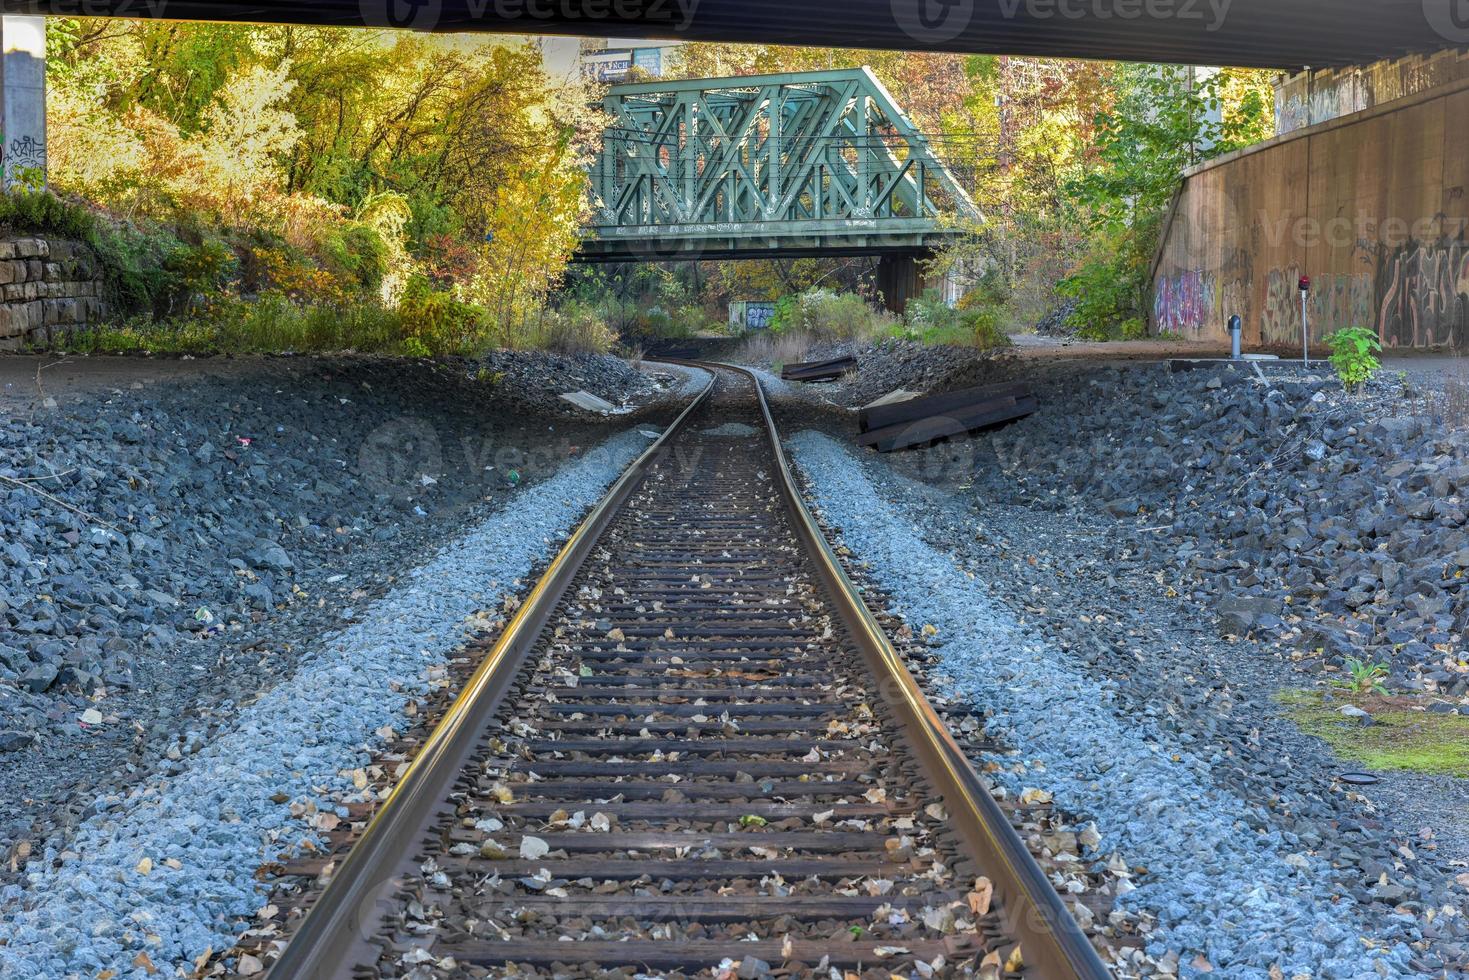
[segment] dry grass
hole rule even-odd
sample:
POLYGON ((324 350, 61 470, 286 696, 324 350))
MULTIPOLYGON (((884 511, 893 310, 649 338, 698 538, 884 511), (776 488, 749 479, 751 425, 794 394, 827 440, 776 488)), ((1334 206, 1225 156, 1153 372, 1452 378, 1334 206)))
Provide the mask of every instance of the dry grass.
POLYGON ((1438 377, 1405 379, 1411 413, 1422 416, 1446 429, 1456 431, 1469 430, 1469 360, 1456 355, 1446 362, 1438 377))
POLYGON ((810 335, 800 332, 785 332, 778 334, 763 332, 750 337, 737 352, 736 359, 747 364, 764 365, 776 370, 787 364, 801 363, 816 340, 810 335))

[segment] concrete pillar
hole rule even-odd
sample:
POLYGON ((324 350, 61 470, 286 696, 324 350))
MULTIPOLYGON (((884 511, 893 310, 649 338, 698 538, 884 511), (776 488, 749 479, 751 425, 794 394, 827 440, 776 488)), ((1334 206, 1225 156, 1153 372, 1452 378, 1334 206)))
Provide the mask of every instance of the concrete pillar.
POLYGON ((4 189, 8 191, 19 185, 44 185, 46 178, 46 113, 45 58, 46 20, 41 16, 6 16, 0 17, 0 43, 3 47, 3 64, 0 68, 0 133, 4 137, 0 149, 4 189))
POLYGON ((911 254, 889 254, 880 257, 877 272, 877 286, 883 297, 884 304, 889 311, 899 315, 903 313, 909 300, 922 294, 925 284, 921 271, 919 258, 911 254))

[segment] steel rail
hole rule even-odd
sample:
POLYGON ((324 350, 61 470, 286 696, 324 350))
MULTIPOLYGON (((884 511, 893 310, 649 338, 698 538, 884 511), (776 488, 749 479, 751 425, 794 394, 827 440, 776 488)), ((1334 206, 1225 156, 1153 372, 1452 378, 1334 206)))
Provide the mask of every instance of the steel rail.
MULTIPOLYGON (((445 806, 448 793, 477 746, 565 590, 610 523, 671 440, 680 433, 714 388, 714 379, 625 473, 569 538, 342 863, 269 972, 269 980, 326 980, 344 975, 365 951, 381 915, 379 903, 419 848, 426 825, 445 806)), ((929 702, 855 587, 807 508, 781 444, 773 414, 756 374, 738 366, 667 358, 667 363, 740 373, 753 382, 778 474, 779 490, 794 527, 824 589, 871 670, 875 687, 901 729, 900 737, 922 765, 926 777, 944 801, 952 829, 980 873, 990 878, 999 897, 998 910, 1008 933, 1020 943, 1027 970, 1047 980, 1104 980, 1111 975, 929 702)))
POLYGON ((379 901, 419 847, 424 828, 443 806, 456 779, 474 754, 490 722, 566 588, 607 527, 667 447, 709 397, 717 381, 712 375, 708 384, 651 445, 625 471, 569 537, 374 816, 269 971, 268 980, 324 980, 342 975, 353 962, 352 950, 363 947, 380 915, 379 901))
POLYGON ((806 506, 785 453, 761 381, 751 370, 720 364, 725 368, 743 373, 753 380, 778 468, 780 490, 796 530, 828 594, 873 673, 875 686, 946 805, 950 828, 964 842, 981 873, 989 877, 1001 899, 1002 918, 1012 936, 1020 941, 1025 965, 1041 977, 1104 980, 1112 976, 1038 864, 923 693, 919 685, 841 565, 837 555, 806 506))

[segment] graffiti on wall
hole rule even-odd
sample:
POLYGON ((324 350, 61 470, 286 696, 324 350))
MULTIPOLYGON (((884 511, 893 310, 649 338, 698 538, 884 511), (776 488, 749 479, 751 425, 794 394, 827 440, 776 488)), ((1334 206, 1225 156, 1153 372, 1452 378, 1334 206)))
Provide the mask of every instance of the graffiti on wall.
POLYGON ((38 141, 28 135, 11 140, 0 151, 0 161, 3 165, 5 190, 11 190, 18 186, 35 187, 44 186, 46 167, 46 147, 44 142, 38 141))
POLYGON ((1158 277, 1154 291, 1154 322, 1156 330, 1194 340, 1227 338, 1228 317, 1237 314, 1247 318, 1250 289, 1248 281, 1238 278, 1221 281, 1219 276, 1211 270, 1186 270, 1175 275, 1158 277))
POLYGON ((1160 277, 1156 285, 1154 299, 1154 322, 1158 332, 1175 334, 1194 339, 1207 328, 1215 305, 1214 276, 1201 270, 1188 270, 1171 277, 1160 277))
MULTIPOLYGON (((1312 275, 1312 287, 1307 299, 1306 311, 1312 340, 1318 340, 1339 329, 1351 326, 1371 326, 1375 324, 1375 290, 1372 274, 1362 273, 1312 275)), ((1287 269, 1274 269, 1269 273, 1260 321, 1262 343, 1269 345, 1299 346, 1302 333, 1299 281, 1303 272, 1293 265, 1287 269)))
POLYGON ((1356 73, 1344 77, 1332 79, 1295 80, 1288 86, 1281 89, 1277 97, 1277 133, 1281 135, 1369 108, 1373 101, 1368 83, 1356 73))
POLYGON ((1461 241, 1442 244, 1410 244, 1385 257, 1379 266, 1378 283, 1377 328, 1384 345, 1405 347, 1462 346, 1469 340, 1469 247, 1461 241))
POLYGON ((1294 266, 1287 270, 1277 268, 1270 270, 1267 281, 1260 322, 1262 343, 1269 345, 1288 343, 1299 339, 1301 333, 1297 289, 1300 273, 1294 266))

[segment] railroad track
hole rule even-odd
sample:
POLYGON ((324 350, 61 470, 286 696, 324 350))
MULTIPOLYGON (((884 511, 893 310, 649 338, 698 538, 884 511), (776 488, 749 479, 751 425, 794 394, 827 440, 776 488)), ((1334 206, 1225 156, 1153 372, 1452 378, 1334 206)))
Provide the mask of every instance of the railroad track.
POLYGON ((759 388, 742 372, 721 368, 713 385, 616 484, 553 562, 330 878, 271 970, 270 978, 485 976, 523 973, 765 976, 772 971, 917 976, 1105 977, 1108 973, 918 688, 802 505, 759 388))

